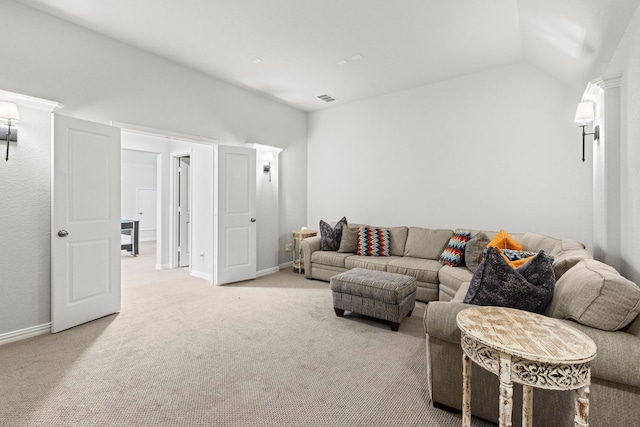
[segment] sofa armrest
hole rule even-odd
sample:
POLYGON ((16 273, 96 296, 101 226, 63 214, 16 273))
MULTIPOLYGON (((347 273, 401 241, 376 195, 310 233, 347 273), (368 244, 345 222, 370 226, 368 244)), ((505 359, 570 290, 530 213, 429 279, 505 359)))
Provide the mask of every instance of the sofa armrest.
POLYGON ((459 312, 473 306, 459 302, 454 302, 432 301, 427 305, 423 319, 425 331, 428 335, 442 340, 460 345, 460 331, 457 326, 456 317, 459 312))
POLYGON ((301 244, 305 276, 308 278, 312 278, 311 261, 311 257, 313 252, 320 250, 320 236, 313 236, 302 240, 301 244))
POLYGON ((637 362, 640 358, 640 338, 620 330, 618 331, 605 331, 580 324, 571 320, 564 320, 562 321, 586 334, 594 341, 597 347, 597 354, 595 359, 591 363, 592 377, 603 379, 615 383, 623 384, 637 388, 640 388, 640 369, 638 369, 637 362))

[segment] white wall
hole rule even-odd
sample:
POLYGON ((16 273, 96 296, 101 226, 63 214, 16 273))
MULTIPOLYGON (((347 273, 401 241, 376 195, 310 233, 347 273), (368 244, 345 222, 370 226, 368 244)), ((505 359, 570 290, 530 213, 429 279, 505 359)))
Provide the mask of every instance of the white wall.
POLYGON ((640 150, 640 9, 638 9, 631 21, 615 53, 606 74, 622 73, 621 92, 621 124, 620 153, 621 157, 620 180, 620 209, 621 273, 636 283, 640 283, 640 224, 640 150))
POLYGON ((435 228, 473 228, 519 232, 530 231, 591 243, 592 191, 591 167, 581 162, 581 133, 572 120, 581 95, 531 66, 520 63, 370 99, 310 114, 308 141, 308 226, 317 229, 319 220, 337 220, 344 215, 351 222, 378 225, 411 225, 435 228))
POLYGON ((0 161, 0 334, 44 324, 50 322, 50 271, 51 171, 51 126, 50 111, 31 108, 19 103, 18 107, 21 120, 18 124, 18 141, 10 146, 9 160, 5 161, 5 144, 0 144, 2 157, 0 161))
MULTIPOLYGON (((218 140, 222 143, 238 145, 248 141, 285 148, 281 156, 280 194, 284 195, 280 209, 278 238, 286 239, 294 228, 306 220, 306 114, 265 97, 212 78, 45 14, 13 1, 0 0, 4 20, 3 32, 11 35, 11 43, 0 43, 0 52, 4 66, 0 68, 0 89, 57 101, 65 105, 62 114, 103 123, 114 121, 218 140)), ((13 311, 0 310, 0 333, 33 326, 49 321, 49 233, 50 185, 49 178, 50 144, 33 144, 37 152, 34 159, 27 164, 16 165, 23 180, 11 179, 12 185, 2 183, 3 190, 14 194, 25 189, 24 181, 36 180, 33 197, 37 199, 39 214, 35 217, 5 209, 3 200, 3 215, 17 215, 21 218, 14 221, 11 231, 3 231, 3 238, 10 232, 12 241, 22 239, 22 230, 29 229, 36 233, 25 245, 21 252, 11 251, 3 259, 2 290, 10 286, 4 277, 10 277, 21 296, 12 295, 11 302, 1 289, 0 300, 22 311, 19 316, 12 316, 13 311), (21 271, 26 253, 37 258, 37 265, 26 278, 21 271), (25 286, 33 286, 33 290, 25 291, 25 286)), ((288 258, 281 245, 277 258, 282 262, 288 258)), ((30 125, 25 117, 21 126, 30 125)))

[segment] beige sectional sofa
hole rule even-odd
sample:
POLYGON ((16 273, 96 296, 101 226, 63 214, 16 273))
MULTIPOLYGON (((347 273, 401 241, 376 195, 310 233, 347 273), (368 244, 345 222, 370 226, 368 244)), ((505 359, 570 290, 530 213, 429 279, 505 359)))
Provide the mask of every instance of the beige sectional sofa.
MULTIPOLYGON (((590 426, 612 427, 637 425, 640 418, 640 324, 640 290, 637 285, 622 277, 611 267, 592 259, 585 259, 573 266, 557 280, 552 301, 546 315, 560 319, 589 336, 597 345, 597 356, 591 363, 590 414, 590 426)), ((450 302, 435 301, 428 304, 424 316, 424 324, 427 335, 427 356, 430 367, 430 386, 432 401, 435 406, 460 410, 462 391, 462 350, 460 344, 460 332, 456 323, 456 317, 459 312, 472 306, 460 302, 464 288, 450 302)), ((533 425, 560 427, 574 425, 574 393, 570 391, 554 391, 534 389, 533 425)), ((497 376, 474 364, 472 378, 472 414, 493 422, 498 420, 499 382, 497 376)), ((521 415, 517 409, 521 407, 522 389, 517 385, 514 389, 514 404, 513 421, 515 426, 521 424, 521 415)))
MULTIPOLYGON (((415 277, 417 281, 417 290, 416 299, 425 302, 439 300, 450 301, 462 284, 469 281, 473 275, 472 271, 464 265, 455 267, 445 266, 439 261, 441 255, 455 231, 448 229, 432 229, 417 227, 397 226, 399 227, 387 227, 390 231, 391 257, 359 256, 352 252, 320 251, 320 236, 304 239, 301 245, 303 254, 305 274, 307 278, 329 281, 332 276, 356 267, 397 273, 415 277)), ((535 233, 514 233, 510 235, 522 244, 525 250, 536 251, 543 250, 554 257, 553 267, 557 279, 565 271, 581 259, 591 257, 582 244, 572 241, 558 239, 535 233)), ((490 240, 496 235, 496 231, 483 231, 490 240)), ((363 225, 349 223, 348 228, 355 229, 363 225)), ((474 237, 479 234, 480 230, 460 229, 471 231, 474 237)))
MULTIPOLYGON (((613 268, 594 260, 582 244, 529 232, 510 234, 527 251, 543 251, 553 257, 553 269, 556 281, 554 295, 546 315, 559 318, 590 336, 599 348, 592 365, 591 405, 590 416, 591 425, 603 427, 636 425, 640 415, 640 287, 619 275, 613 268)), ((334 275, 355 267, 394 272, 416 277, 418 286, 416 299, 427 302, 424 318, 430 374, 429 382, 433 405, 447 409, 460 410, 462 393, 462 352, 456 314, 471 306, 462 302, 469 282, 473 276, 473 264, 470 269, 465 263, 455 267, 443 266, 439 261, 439 257, 453 234, 454 230, 433 230, 416 227, 391 227, 390 231, 391 257, 366 257, 338 251, 320 251, 320 237, 305 239, 302 243, 306 278, 328 281, 334 275)), ((534 389, 534 426, 573 426, 574 410, 573 392, 534 389)), ((499 381, 496 376, 475 365, 473 366, 472 415, 494 422, 498 420, 499 381)), ((496 232, 470 230, 474 238, 487 237, 492 240, 496 232)), ((522 396, 520 385, 514 388, 514 408, 520 408, 522 396)), ((520 425, 521 414, 514 409, 514 425, 520 425)), ((349 225, 353 230, 359 225, 349 225)))
MULTIPOLYGON (((440 256, 453 234, 453 230, 400 226, 396 227, 387 227, 390 232, 390 256, 386 257, 368 256, 359 256, 352 252, 320 251, 320 236, 304 239, 301 245, 304 263, 304 270, 307 278, 329 281, 332 276, 353 268, 362 268, 402 274, 415 277, 417 285, 416 299, 425 302, 438 299, 438 290, 439 286, 438 273, 443 266, 439 261, 440 256)), ((355 229, 363 225, 349 224, 348 228, 355 229)))

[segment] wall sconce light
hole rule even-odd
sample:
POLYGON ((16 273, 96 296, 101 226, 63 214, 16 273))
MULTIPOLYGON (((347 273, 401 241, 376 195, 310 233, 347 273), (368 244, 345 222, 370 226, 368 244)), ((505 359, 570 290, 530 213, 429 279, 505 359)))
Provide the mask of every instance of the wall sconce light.
POLYGON ((577 109, 575 118, 575 122, 582 128, 582 161, 585 162, 585 136, 590 135, 594 135, 594 141, 598 141, 600 136, 599 133, 599 125, 595 125, 594 132, 589 133, 585 132, 585 127, 590 123, 594 122, 594 103, 586 101, 584 102, 580 102, 577 109))
POLYGON ((6 123, 6 126, 0 126, 0 134, 4 131, 6 140, 6 156, 5 160, 8 161, 9 155, 9 147, 10 141, 17 142, 17 129, 12 130, 12 126, 19 121, 19 114, 16 102, 0 101, 0 122, 6 123))
POLYGON ((269 182, 271 182, 271 162, 267 163, 266 162, 263 166, 263 170, 264 172, 269 174, 269 182))

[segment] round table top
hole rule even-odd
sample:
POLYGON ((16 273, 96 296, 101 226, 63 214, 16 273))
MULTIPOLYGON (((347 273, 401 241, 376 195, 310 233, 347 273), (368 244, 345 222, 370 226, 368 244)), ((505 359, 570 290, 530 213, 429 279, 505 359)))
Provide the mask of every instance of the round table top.
POLYGON ((459 329, 472 338, 489 347, 508 354, 529 360, 547 363, 560 364, 578 363, 590 361, 595 357, 597 348, 593 340, 580 331, 557 319, 525 311, 502 307, 486 306, 479 306, 463 310, 457 314, 457 322, 459 329))

